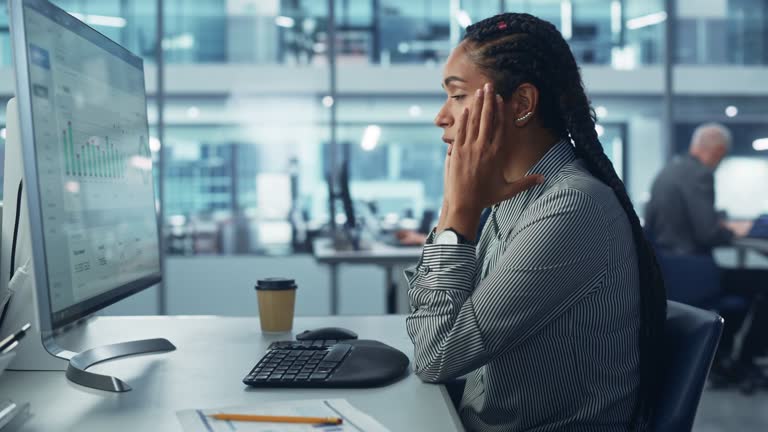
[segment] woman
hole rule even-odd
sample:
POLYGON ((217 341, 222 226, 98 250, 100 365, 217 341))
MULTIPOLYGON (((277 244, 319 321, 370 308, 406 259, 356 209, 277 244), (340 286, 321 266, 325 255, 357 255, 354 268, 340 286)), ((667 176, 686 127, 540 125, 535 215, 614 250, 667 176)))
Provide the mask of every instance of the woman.
POLYGON ((406 271, 412 312, 405 324, 415 347, 415 372, 426 382, 447 382, 469 373, 458 411, 466 428, 474 431, 538 431, 561 430, 608 431, 647 430, 659 374, 659 349, 666 311, 665 293, 658 268, 624 187, 602 149, 576 62, 566 42, 552 24, 526 14, 502 14, 472 25, 445 65, 443 85, 448 96, 435 121, 444 132, 443 139, 448 145, 445 167, 445 195, 439 223, 427 240, 419 265, 406 271), (474 238, 482 208, 493 209, 479 239, 474 238))

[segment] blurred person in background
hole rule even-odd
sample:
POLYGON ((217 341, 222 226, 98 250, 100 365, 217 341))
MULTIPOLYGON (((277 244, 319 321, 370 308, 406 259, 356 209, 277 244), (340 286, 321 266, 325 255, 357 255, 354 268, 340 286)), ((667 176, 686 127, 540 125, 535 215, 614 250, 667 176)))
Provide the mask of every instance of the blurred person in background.
MULTIPOLYGON (((674 159, 658 174, 652 186, 650 200, 646 207, 646 229, 661 253, 695 256, 712 256, 713 248, 730 244, 734 238, 746 236, 752 223, 730 223, 722 219, 715 207, 715 185, 714 172, 732 147, 732 137, 730 131, 722 125, 715 123, 708 123, 698 126, 692 136, 688 154, 674 159)), ((725 321, 725 327, 712 371, 711 380, 714 385, 743 384, 751 388, 766 383, 765 375, 755 364, 754 360, 765 348, 768 336, 768 304, 761 292, 768 288, 768 271, 751 269, 721 269, 721 295, 735 294, 745 297, 749 305, 745 312, 721 311, 725 321), (735 335, 740 331, 746 332, 738 353, 733 352, 735 335)))

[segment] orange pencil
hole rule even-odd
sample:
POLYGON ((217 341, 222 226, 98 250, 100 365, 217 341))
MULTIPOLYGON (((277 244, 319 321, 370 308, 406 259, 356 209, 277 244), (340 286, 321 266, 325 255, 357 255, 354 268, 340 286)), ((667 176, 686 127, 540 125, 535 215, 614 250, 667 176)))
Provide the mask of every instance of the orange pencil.
POLYGON ((309 417, 287 416, 256 415, 232 414, 220 413, 209 415, 211 417, 218 420, 243 421, 266 422, 293 423, 322 424, 338 425, 342 423, 342 419, 334 417, 309 417))

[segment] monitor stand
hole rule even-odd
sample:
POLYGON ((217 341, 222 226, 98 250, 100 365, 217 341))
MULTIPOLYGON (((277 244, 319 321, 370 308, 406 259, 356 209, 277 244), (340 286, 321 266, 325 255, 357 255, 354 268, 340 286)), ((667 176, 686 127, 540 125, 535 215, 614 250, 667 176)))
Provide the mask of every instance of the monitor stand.
POLYGON ((57 339, 66 338, 67 342, 76 345, 87 342, 89 338, 89 327, 99 320, 84 319, 56 332, 40 332, 39 305, 32 266, 26 194, 22 190, 17 223, 16 218, 17 197, 22 178, 21 140, 19 134, 18 112, 15 97, 8 102, 6 114, 6 137, 4 191, 6 198, 2 214, 2 231, 0 253, 0 295, 10 287, 14 290, 0 328, 0 335, 6 335, 18 330, 26 323, 31 323, 32 327, 16 349, 16 356, 7 369, 23 371, 66 371, 66 377, 73 383, 96 389, 114 392, 124 392, 132 389, 129 385, 115 377, 88 372, 89 367, 108 360, 138 354, 173 351, 176 347, 164 338, 133 341, 101 346, 80 352, 69 351, 61 347, 57 339), (9 284, 11 248, 15 225, 17 228, 17 241, 14 266, 22 269, 16 272, 15 279, 9 284))

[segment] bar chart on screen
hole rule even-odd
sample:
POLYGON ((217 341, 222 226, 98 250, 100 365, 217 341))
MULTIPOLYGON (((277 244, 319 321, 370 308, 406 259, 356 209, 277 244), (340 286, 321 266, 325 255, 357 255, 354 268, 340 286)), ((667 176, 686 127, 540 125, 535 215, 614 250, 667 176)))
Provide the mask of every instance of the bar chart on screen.
MULTIPOLYGON (((126 177, 127 154, 116 145, 116 141, 120 139, 118 135, 87 136, 76 142, 74 138, 74 127, 71 121, 67 121, 67 127, 61 131, 61 142, 64 152, 65 175, 68 177, 93 178, 116 180, 122 179, 126 177)), ((139 142, 144 140, 144 136, 139 136, 139 142)), ((121 133, 117 126, 114 132, 121 133)))

